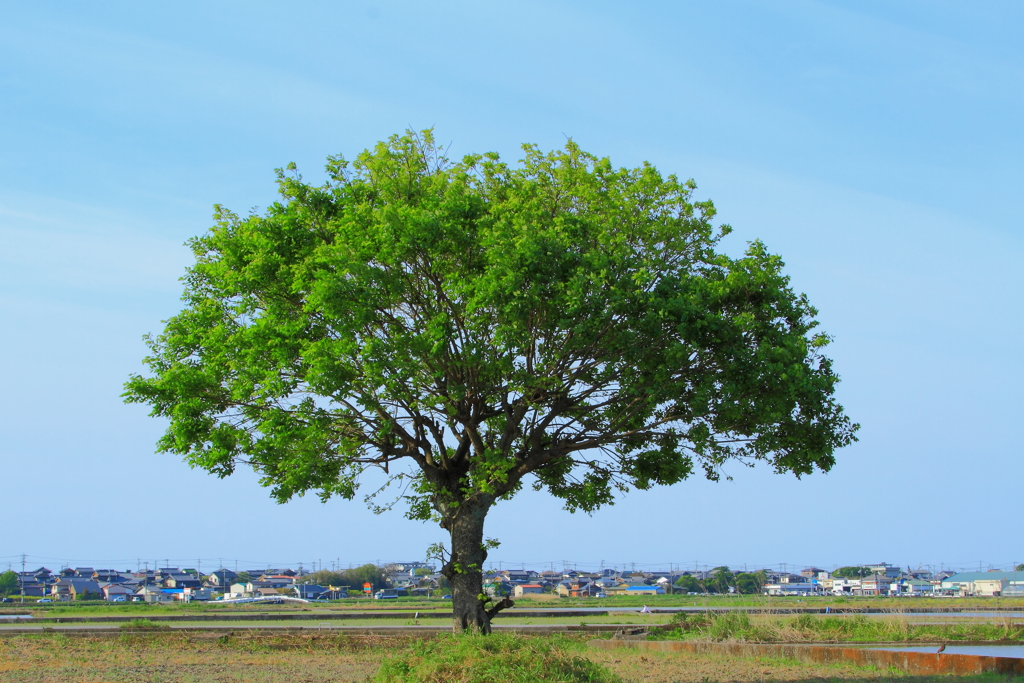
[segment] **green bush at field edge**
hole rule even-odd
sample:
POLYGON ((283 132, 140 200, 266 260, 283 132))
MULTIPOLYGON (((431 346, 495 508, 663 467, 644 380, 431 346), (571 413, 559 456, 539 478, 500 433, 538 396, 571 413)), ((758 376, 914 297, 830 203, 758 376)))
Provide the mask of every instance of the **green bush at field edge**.
POLYGON ((536 681, 556 681, 564 683, 618 683, 621 679, 612 672, 580 655, 581 643, 562 636, 528 637, 512 634, 495 633, 488 636, 466 635, 449 635, 421 641, 402 651, 386 657, 372 680, 379 683, 491 683, 496 680, 505 683, 532 683, 536 681))

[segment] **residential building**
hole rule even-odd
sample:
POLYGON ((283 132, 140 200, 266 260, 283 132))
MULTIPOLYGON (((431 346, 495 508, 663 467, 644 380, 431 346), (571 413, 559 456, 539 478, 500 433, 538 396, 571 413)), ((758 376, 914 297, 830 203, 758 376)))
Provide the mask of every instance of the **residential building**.
POLYGON ((1024 594, 1024 572, 1017 572, 990 571, 986 572, 965 572, 956 574, 942 580, 940 586, 942 590, 965 596, 986 596, 1019 595, 1024 594))

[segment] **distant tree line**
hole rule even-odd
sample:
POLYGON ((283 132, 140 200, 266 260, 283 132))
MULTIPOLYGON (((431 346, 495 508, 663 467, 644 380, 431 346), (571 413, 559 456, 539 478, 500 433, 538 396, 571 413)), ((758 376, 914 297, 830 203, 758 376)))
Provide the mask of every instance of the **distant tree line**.
POLYGON ((851 579, 862 578, 868 576, 872 573, 869 568, 862 566, 849 566, 839 568, 832 572, 832 577, 847 578, 851 579))
POLYGON ((733 572, 726 565, 712 569, 707 579, 700 579, 691 575, 684 575, 675 582, 675 587, 684 592, 724 594, 731 592, 735 592, 743 594, 755 594, 760 592, 767 581, 767 575, 763 570, 758 572, 733 572))
POLYGON ((299 577, 295 583, 339 587, 346 586, 354 590, 361 591, 365 583, 371 583, 373 592, 389 586, 388 578, 383 569, 372 564, 366 564, 361 566, 341 571, 321 570, 299 577))

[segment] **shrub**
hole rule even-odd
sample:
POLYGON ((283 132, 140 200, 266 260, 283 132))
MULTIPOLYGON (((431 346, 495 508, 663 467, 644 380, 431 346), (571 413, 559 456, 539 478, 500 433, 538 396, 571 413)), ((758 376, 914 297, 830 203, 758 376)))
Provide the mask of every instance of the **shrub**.
POLYGON ((698 630, 706 626, 709 618, 708 613, 704 612, 699 612, 689 613, 685 611, 679 611, 674 613, 670 619, 669 624, 684 632, 689 631, 698 630))
POLYGON ((574 652, 579 644, 559 636, 535 638, 496 633, 488 636, 470 635, 449 635, 422 641, 384 660, 372 681, 381 683, 491 683, 496 680, 505 683, 532 683, 536 681, 556 681, 566 683, 614 683, 621 681, 614 673, 574 652))
POLYGON ((749 617, 746 612, 736 611, 716 614, 712 615, 706 627, 701 629, 702 634, 712 640, 720 641, 738 637, 750 630, 751 625, 749 617))
POLYGON ((121 625, 119 629, 128 631, 145 630, 149 631, 160 630, 169 630, 170 626, 165 624, 161 624, 145 618, 141 618, 139 619, 133 619, 121 625))

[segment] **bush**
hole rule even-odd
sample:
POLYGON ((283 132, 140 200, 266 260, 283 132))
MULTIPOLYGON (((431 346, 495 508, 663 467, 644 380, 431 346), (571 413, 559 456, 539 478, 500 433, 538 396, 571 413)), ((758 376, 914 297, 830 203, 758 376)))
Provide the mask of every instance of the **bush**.
POLYGON ((165 624, 161 624, 145 618, 133 619, 121 625, 119 629, 127 631, 146 631, 169 630, 171 627, 165 624))
POLYGON ((535 638, 496 633, 488 636, 470 635, 448 635, 419 642, 406 650, 384 660, 373 680, 380 683, 491 683, 496 680, 505 683, 532 683, 536 681, 556 681, 566 683, 614 683, 620 681, 617 676, 603 667, 573 652, 581 646, 563 637, 557 636, 535 638))
POLYGON ((685 611, 678 611, 673 614, 669 623, 673 626, 684 632, 702 629, 706 626, 709 620, 709 615, 705 612, 697 612, 689 613, 685 611))
POLYGON ((711 640, 722 641, 740 637, 750 630, 751 625, 749 617, 746 612, 737 611, 715 614, 711 617, 707 626, 701 632, 711 640))

